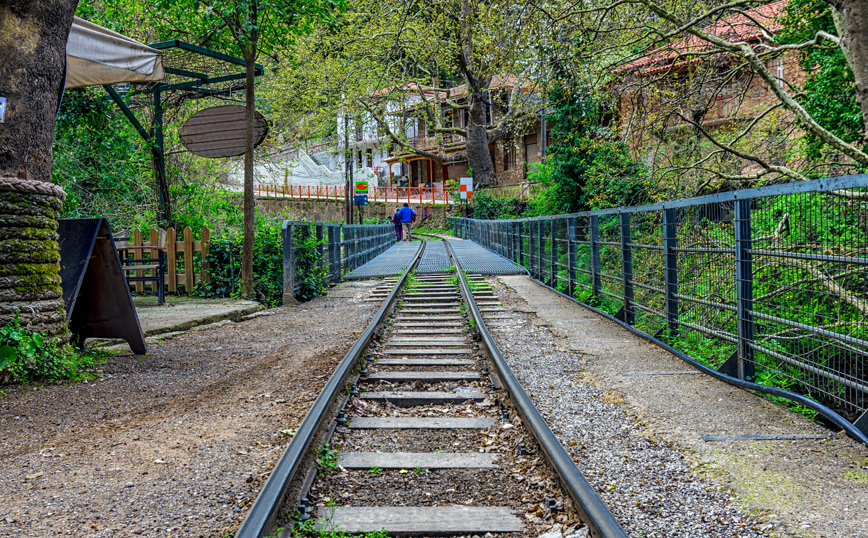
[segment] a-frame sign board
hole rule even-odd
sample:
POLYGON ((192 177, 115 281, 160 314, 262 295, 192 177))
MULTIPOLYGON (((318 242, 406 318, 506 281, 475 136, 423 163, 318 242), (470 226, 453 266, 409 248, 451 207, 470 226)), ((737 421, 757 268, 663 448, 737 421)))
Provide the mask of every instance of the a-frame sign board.
POLYGON ((146 354, 146 345, 139 321, 112 237, 108 222, 103 218, 85 219, 60 219, 58 228, 61 263, 60 275, 67 320, 70 331, 82 347, 87 338, 119 338, 125 340, 135 354, 146 354))

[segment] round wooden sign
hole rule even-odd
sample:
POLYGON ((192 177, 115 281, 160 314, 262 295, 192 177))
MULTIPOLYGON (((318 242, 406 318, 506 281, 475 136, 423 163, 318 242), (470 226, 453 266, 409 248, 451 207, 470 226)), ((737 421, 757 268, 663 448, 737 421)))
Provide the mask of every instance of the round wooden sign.
MULTIPOLYGON (((223 105, 209 108, 196 112, 185 123, 180 131, 180 138, 183 145, 191 152, 202 157, 213 158, 239 156, 245 153, 246 118, 245 107, 240 105, 223 105)), ((268 126, 263 114, 255 112, 256 118, 255 122, 254 145, 258 145, 264 140, 268 133, 268 126)))

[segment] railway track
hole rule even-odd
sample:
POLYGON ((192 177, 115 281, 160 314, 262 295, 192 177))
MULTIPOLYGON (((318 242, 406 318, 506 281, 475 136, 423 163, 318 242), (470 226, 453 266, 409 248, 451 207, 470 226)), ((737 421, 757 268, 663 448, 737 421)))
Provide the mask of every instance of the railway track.
MULTIPOLYGON (((500 317, 497 298, 483 278, 453 270, 459 263, 448 246, 452 271, 412 275, 425 247, 422 242, 414 260, 403 273, 372 292, 372 297, 384 301, 375 318, 351 349, 321 393, 250 510, 235 538, 273 536, 282 523, 302 524, 308 529, 370 533, 386 530, 392 536, 453 536, 472 535, 537 536, 552 529, 598 537, 623 537, 627 536, 557 441, 512 374, 485 325, 485 316, 500 317)), ((279 535, 289 537, 288 525, 279 535)))

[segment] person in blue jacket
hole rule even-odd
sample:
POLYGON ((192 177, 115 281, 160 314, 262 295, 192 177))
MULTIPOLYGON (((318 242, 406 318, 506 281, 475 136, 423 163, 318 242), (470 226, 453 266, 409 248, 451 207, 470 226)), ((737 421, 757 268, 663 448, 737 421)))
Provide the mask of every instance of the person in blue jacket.
POLYGON ((396 236, 398 242, 402 241, 402 224, 400 212, 400 208, 396 208, 394 213, 390 220, 390 222, 394 224, 395 228, 396 236))
POLYGON ((411 232, 413 224, 416 219, 416 212, 409 207, 408 203, 404 203, 403 207, 400 211, 400 214, 403 231, 403 241, 406 242, 411 240, 411 232))

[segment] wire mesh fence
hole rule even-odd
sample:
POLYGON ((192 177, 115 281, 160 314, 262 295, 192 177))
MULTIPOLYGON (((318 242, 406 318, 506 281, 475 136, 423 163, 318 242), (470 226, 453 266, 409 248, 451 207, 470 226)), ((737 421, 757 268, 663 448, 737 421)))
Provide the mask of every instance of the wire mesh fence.
POLYGON ((392 246, 395 242, 394 226, 390 224, 376 225, 348 225, 286 220, 282 224, 284 304, 289 304, 303 291, 306 282, 313 277, 320 278, 325 285, 341 281, 342 276, 365 264, 392 246))
POLYGON ((852 421, 865 414, 868 402, 868 174, 757 188, 646 206, 618 208, 547 217, 493 221, 453 218, 449 222, 457 236, 475 241, 525 267, 534 278, 666 342, 711 367, 735 377, 804 394, 831 407, 852 421))

